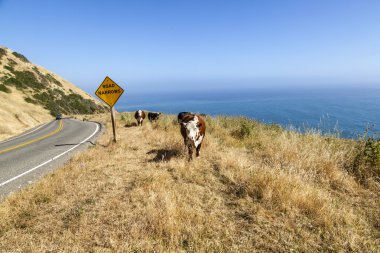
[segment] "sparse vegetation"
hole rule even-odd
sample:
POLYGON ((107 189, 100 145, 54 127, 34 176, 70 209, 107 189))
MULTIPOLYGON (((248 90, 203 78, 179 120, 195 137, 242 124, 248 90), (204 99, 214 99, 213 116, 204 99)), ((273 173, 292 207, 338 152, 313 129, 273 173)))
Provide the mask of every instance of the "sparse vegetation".
POLYGON ((4 66, 4 69, 6 69, 10 71, 11 72, 15 71, 13 70, 15 69, 11 66, 8 65, 4 66))
POLYGON ((5 49, 0 47, 0 58, 1 60, 3 56, 7 54, 6 50, 5 49))
POLYGON ((96 105, 93 101, 88 99, 84 99, 83 97, 78 94, 73 93, 68 95, 64 94, 61 90, 55 89, 48 89, 47 91, 40 93, 34 94, 33 97, 41 104, 52 113, 50 114, 54 116, 59 113, 70 114, 91 114, 104 109, 100 106, 96 105))
POLYGON ((62 87, 62 86, 61 82, 60 82, 53 77, 52 75, 48 74, 46 74, 45 77, 48 81, 56 84, 61 87, 62 87))
POLYGON ((38 104, 36 100, 31 99, 33 98, 27 97, 25 99, 26 102, 34 104, 38 104))
POLYGON ((0 91, 7 93, 11 93, 11 90, 9 88, 2 84, 0 84, 0 91))
POLYGON ((37 75, 40 79, 41 81, 44 85, 48 85, 49 83, 53 83, 58 85, 58 86, 62 87, 62 84, 52 76, 53 75, 47 74, 45 75, 40 72, 37 67, 34 66, 32 69, 37 75))
POLYGON ((34 74, 32 72, 28 71, 13 71, 14 77, 8 78, 4 83, 7 85, 14 85, 17 89, 21 89, 21 90, 25 89, 30 88, 36 91, 37 91, 41 90, 45 88, 45 85, 38 81, 34 74))
POLYGON ((56 89, 51 89, 48 82, 53 82, 60 86, 63 86, 59 81, 55 79, 50 75, 44 75, 35 67, 32 68, 36 75, 33 72, 29 71, 16 71, 10 66, 5 66, 5 68, 12 72, 13 76, 4 78, 3 85, 4 87, 9 86, 13 86, 20 90, 32 89, 34 93, 33 95, 34 101, 30 97, 27 102, 31 102, 40 104, 50 111, 50 114, 54 116, 59 113, 72 114, 91 114, 98 111, 100 112, 105 111, 103 107, 98 105, 93 101, 89 99, 84 99, 81 95, 73 93, 66 95, 62 90, 56 89), (40 77, 41 81, 37 79, 36 74, 40 77))
POLYGON ((23 55, 19 53, 15 52, 12 53, 12 54, 22 61, 26 63, 29 63, 29 60, 23 55))
POLYGON ((13 59, 8 58, 8 64, 12 67, 16 66, 17 65, 17 61, 16 63, 13 59))
POLYGON ((238 136, 243 139, 249 136, 250 136, 251 133, 253 129, 253 126, 251 122, 250 123, 248 119, 246 120, 241 120, 240 125, 240 127, 237 133, 237 137, 238 136))
POLYGON ((361 183, 368 184, 368 182, 376 181, 380 183, 380 140, 376 140, 372 138, 367 138, 357 144, 356 156, 352 168, 352 172, 361 183))
POLYGON ((377 164, 378 142, 374 140, 363 143, 324 136, 314 133, 301 134, 282 129, 275 125, 266 125, 242 118, 224 117, 206 117, 207 131, 201 157, 189 163, 186 156, 176 117, 163 115, 156 124, 146 123, 141 127, 134 127, 123 122, 134 122, 133 113, 123 113, 117 117, 117 128, 118 143, 112 144, 112 129, 109 115, 84 116, 91 120, 104 121, 107 130, 96 146, 85 153, 77 156, 67 165, 24 190, 9 197, 0 204, 0 247, 5 251, 45 251, 53 249, 58 251, 185 252, 377 252, 380 245, 380 189, 379 182, 371 180, 371 184, 364 184, 351 169, 357 160, 359 143, 366 157, 362 159, 369 168, 377 164))

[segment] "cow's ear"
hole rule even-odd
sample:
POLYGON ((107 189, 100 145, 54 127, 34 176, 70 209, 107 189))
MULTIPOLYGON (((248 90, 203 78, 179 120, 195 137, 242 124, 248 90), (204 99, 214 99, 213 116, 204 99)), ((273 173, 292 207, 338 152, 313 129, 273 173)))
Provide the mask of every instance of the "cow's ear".
POLYGON ((203 124, 198 122, 196 126, 199 127, 203 126, 201 125, 203 124))
POLYGON ((186 123, 184 122, 180 122, 181 127, 182 126, 186 126, 186 123))

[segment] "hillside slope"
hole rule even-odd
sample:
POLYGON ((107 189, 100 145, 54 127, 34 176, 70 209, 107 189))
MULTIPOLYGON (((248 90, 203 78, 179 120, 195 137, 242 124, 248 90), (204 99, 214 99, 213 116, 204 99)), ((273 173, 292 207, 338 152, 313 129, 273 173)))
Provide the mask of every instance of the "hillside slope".
POLYGON ((317 133, 300 134, 282 129, 275 125, 265 125, 242 118, 216 117, 206 117, 207 131, 200 158, 188 163, 178 125, 174 116, 163 116, 157 123, 151 124, 147 122, 141 127, 134 126, 133 113, 117 114, 117 130, 118 142, 113 144, 109 115, 85 116, 90 119, 104 122, 108 128, 96 145, 86 153, 77 156, 69 164, 26 189, 7 198, 0 205, 0 248, 6 251, 109 252, 377 252, 380 247, 380 192, 379 165, 367 164, 372 156, 366 143, 321 136, 317 133))
POLYGON ((89 114, 97 112, 102 112, 106 109, 103 105, 80 89, 66 80, 43 68, 32 63, 24 56, 5 47, 0 47, 0 140, 12 135, 19 133, 29 128, 51 119, 59 113, 68 114, 73 114, 84 113, 89 114))

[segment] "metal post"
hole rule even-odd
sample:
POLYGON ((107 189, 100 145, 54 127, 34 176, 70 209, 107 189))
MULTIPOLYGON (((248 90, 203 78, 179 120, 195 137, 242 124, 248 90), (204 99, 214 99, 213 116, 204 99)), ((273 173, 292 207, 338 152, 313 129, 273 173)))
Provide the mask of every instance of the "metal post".
POLYGON ((115 124, 114 109, 115 108, 111 107, 111 116, 113 131, 113 142, 117 143, 116 142, 116 135, 115 124))

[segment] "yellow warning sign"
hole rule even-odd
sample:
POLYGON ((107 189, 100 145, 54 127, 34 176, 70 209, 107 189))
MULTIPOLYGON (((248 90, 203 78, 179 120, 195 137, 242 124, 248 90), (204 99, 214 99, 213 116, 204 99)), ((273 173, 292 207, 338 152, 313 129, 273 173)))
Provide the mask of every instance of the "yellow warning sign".
POLYGON ((96 92, 96 95, 107 104, 112 108, 117 101, 124 91, 124 90, 113 81, 107 76, 99 87, 96 92))

